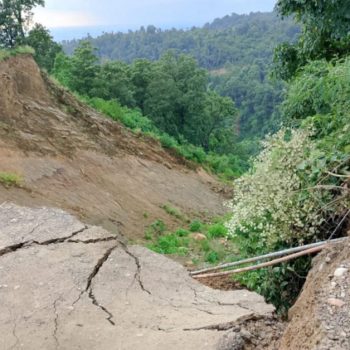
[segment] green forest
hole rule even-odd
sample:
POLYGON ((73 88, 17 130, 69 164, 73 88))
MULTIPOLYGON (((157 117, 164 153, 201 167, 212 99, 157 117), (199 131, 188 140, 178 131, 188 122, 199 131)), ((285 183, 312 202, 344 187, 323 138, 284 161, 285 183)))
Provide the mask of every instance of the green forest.
MULTIPOLYGON (((231 14, 200 27, 187 30, 164 30, 150 26, 126 33, 106 33, 96 38, 88 37, 84 39, 90 42, 96 50, 96 54, 102 62, 109 60, 114 60, 131 63, 138 59, 145 59, 156 62, 170 50, 176 54, 185 54, 195 58, 199 66, 209 70, 209 86, 221 95, 232 98, 238 110, 239 138, 242 139, 259 137, 277 129, 280 121, 277 107, 282 99, 283 83, 277 79, 270 79, 269 72, 271 68, 274 48, 282 42, 291 43, 295 42, 300 32, 300 27, 290 18, 283 19, 275 12, 270 13, 252 13, 248 15, 231 14)), ((63 41, 63 49, 68 55, 72 55, 79 44, 79 40, 63 41)))
MULTIPOLYGON (((29 52, 22 45, 29 45, 39 65, 61 84, 76 94, 79 98, 109 117, 120 122, 133 131, 156 139, 165 148, 201 165, 225 180, 233 180, 234 198, 229 204, 231 215, 224 223, 225 227, 221 234, 236 244, 242 257, 249 257, 285 248, 341 236, 349 213, 350 135, 350 8, 347 1, 318 0, 316 6, 314 1, 278 0, 274 13, 226 16, 202 27, 188 30, 161 30, 151 26, 129 33, 107 33, 97 38, 63 43, 63 47, 54 42, 48 30, 39 24, 26 33, 23 30, 23 17, 17 17, 10 1, 0 1, 0 59, 19 52, 29 52)), ((262 294, 283 312, 292 304, 299 292, 311 263, 311 256, 236 277, 240 282, 262 294)), ((26 3, 21 9, 29 16, 34 5, 42 5, 43 1, 18 1, 18 5, 26 3)))

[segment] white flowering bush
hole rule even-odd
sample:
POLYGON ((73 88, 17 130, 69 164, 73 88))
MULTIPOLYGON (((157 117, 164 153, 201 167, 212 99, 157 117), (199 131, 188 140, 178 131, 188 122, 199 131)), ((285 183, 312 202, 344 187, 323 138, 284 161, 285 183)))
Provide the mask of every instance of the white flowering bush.
POLYGON ((258 236, 258 243, 263 247, 275 247, 279 242, 290 243, 294 242, 303 243, 305 239, 309 239, 316 235, 318 229, 324 220, 324 212, 320 210, 320 202, 326 201, 327 194, 321 191, 321 193, 308 188, 309 182, 308 169, 312 169, 311 165, 318 154, 316 147, 311 140, 309 131, 300 129, 288 131, 284 129, 267 138, 263 143, 263 150, 254 163, 252 170, 240 178, 235 183, 235 196, 233 201, 229 203, 233 213, 233 218, 227 224, 230 235, 258 236))

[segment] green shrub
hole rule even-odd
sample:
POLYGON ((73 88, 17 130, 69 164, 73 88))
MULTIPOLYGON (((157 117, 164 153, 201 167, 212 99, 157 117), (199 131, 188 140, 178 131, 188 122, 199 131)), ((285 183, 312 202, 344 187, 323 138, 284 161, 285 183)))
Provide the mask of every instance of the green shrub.
POLYGON ((191 232, 200 232, 202 228, 203 225, 202 225, 201 221, 197 220, 193 220, 195 221, 192 221, 189 227, 189 228, 191 232))
POLYGON ((210 263, 213 264, 218 262, 219 261, 219 257, 218 253, 214 251, 210 251, 210 252, 206 254, 205 259, 205 261, 210 263))
POLYGON ((182 237, 186 237, 191 233, 188 230, 180 228, 181 229, 176 230, 175 233, 177 236, 182 237))
POLYGON ((147 246, 152 250, 161 254, 171 254, 186 255, 188 251, 189 239, 187 238, 177 236, 179 235, 173 234, 166 234, 168 235, 160 236, 155 243, 147 246))
POLYGON ((165 224, 162 220, 157 220, 154 222, 146 229, 145 236, 146 239, 151 239, 154 237, 152 236, 157 236, 161 235, 165 232, 167 228, 165 224))
POLYGON ((213 238, 226 237, 228 233, 228 231, 227 227, 224 226, 224 224, 219 223, 209 226, 207 233, 207 235, 209 238, 213 238))

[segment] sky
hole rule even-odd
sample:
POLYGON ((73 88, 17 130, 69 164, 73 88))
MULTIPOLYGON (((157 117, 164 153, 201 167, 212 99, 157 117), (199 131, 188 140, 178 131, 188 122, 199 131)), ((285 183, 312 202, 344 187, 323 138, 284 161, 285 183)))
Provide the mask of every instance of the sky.
POLYGON ((275 0, 46 0, 45 8, 36 8, 34 20, 48 27, 54 33, 71 33, 82 31, 96 27, 100 31, 137 29, 142 25, 146 26, 151 24, 164 29, 172 27, 179 28, 187 28, 193 26, 199 26, 211 21, 216 18, 225 16, 234 12, 239 14, 260 11, 264 12, 273 10, 275 0))

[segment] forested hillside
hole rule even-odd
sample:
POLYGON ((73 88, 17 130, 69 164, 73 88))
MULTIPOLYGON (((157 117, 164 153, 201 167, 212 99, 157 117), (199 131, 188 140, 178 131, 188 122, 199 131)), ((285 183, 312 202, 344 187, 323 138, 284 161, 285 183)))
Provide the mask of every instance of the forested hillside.
MULTIPOLYGON (((221 19, 217 19, 201 28, 194 28, 187 30, 162 30, 151 25, 147 27, 142 27, 138 30, 125 33, 106 33, 96 38, 88 38, 91 43, 98 49, 97 53, 102 58, 124 61, 130 63, 139 57, 151 60, 158 60, 168 49, 174 49, 182 53, 188 54, 196 58, 200 66, 209 69, 213 69, 221 67, 228 63, 241 64, 252 64, 258 59, 270 64, 274 48, 278 43, 294 41, 299 32, 299 27, 290 19, 282 20, 274 13, 252 13, 248 15, 242 15, 232 14, 221 19)), ((79 40, 62 42, 65 53, 72 54, 78 44, 79 40)))
MULTIPOLYGON (((278 128, 280 119, 276 110, 282 99, 283 84, 279 81, 272 81, 269 77, 269 72, 272 62, 273 50, 276 45, 283 42, 295 42, 299 33, 299 27, 289 17, 283 20, 274 13, 252 13, 248 15, 231 14, 207 24, 200 28, 194 28, 187 30, 162 30, 153 26, 143 27, 139 30, 126 33, 106 33, 96 38, 89 37, 85 38, 97 49, 96 53, 102 61, 109 60, 115 60, 131 63, 135 60, 142 58, 152 61, 159 60, 169 49, 176 53, 186 54, 195 58, 200 66, 210 71, 210 86, 220 94, 232 98, 239 110, 239 121, 237 125, 240 139, 260 137, 269 132, 274 131, 278 128)), ((79 40, 62 42, 65 52, 71 55, 79 44, 79 40)))

